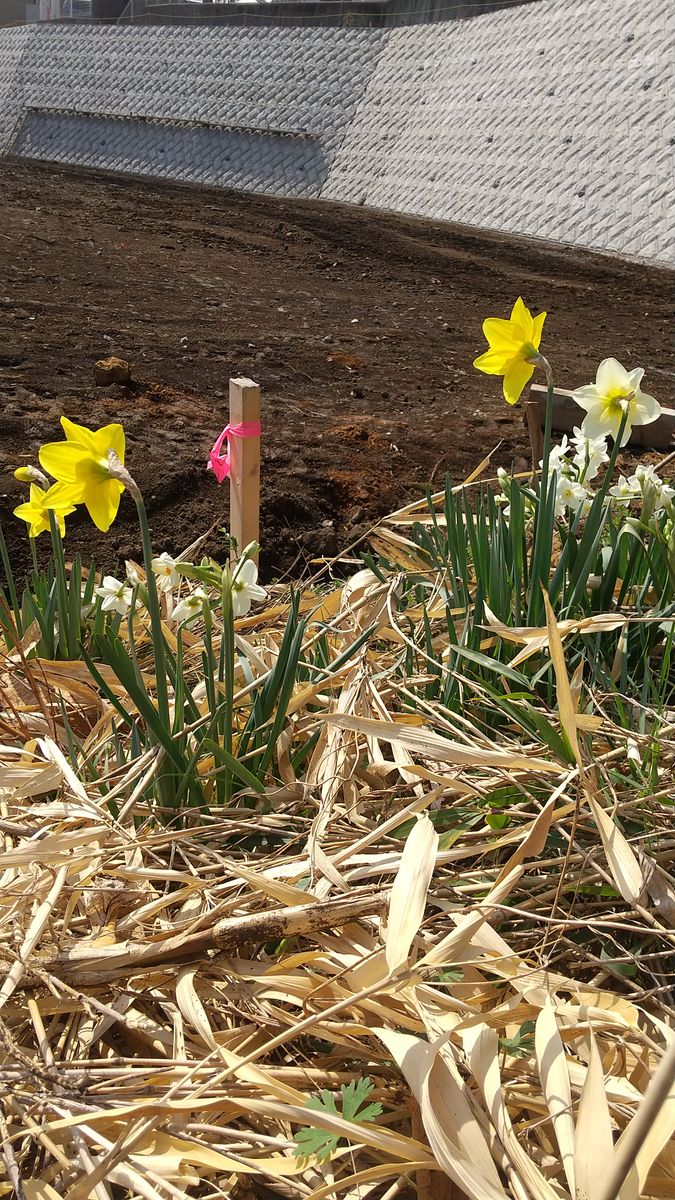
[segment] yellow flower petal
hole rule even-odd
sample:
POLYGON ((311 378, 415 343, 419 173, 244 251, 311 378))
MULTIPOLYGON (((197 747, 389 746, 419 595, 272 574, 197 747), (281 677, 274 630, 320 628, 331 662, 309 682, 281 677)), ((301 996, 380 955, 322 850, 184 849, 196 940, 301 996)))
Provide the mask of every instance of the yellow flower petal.
POLYGON ((77 468, 83 464, 90 457, 90 453, 83 445, 66 442, 47 443, 41 447, 39 453, 39 460, 42 467, 58 481, 68 484, 73 484, 77 482, 77 468))
POLYGON ((542 312, 532 320, 532 333, 531 340, 536 350, 539 350, 542 336, 544 322, 548 313, 542 312))
POLYGON ((60 420, 68 443, 76 444, 85 447, 93 457, 107 460, 108 449, 113 449, 123 464, 125 451, 125 437, 123 427, 118 423, 112 423, 104 426, 95 431, 71 421, 64 416, 60 420))
POLYGON ((513 307, 511 314, 510 321, 520 327, 524 332, 526 341, 532 341, 532 334, 533 320, 531 312, 525 305, 521 297, 518 297, 513 307))
POLYGON ((501 351, 489 350, 474 360, 473 366, 484 373, 494 375, 499 375, 503 374, 508 365, 510 358, 507 359, 501 351))
POLYGON ((516 404, 524 388, 534 373, 534 366, 524 361, 518 361, 505 373, 503 383, 503 391, 504 397, 510 405, 516 404))
POLYGON ((108 449, 112 449, 116 453, 122 464, 124 463, 125 449, 125 436, 123 428, 119 423, 112 423, 102 427, 93 434, 99 453, 107 460, 108 449))
POLYGON ((95 525, 103 532, 107 532, 116 517, 119 507, 121 494, 125 488, 118 480, 111 479, 98 482, 93 482, 84 488, 83 501, 95 525))
POLYGON ((86 427, 77 424, 62 415, 60 422, 66 438, 68 442, 76 443, 87 448, 93 454, 97 452, 94 436, 93 432, 86 427))
POLYGON ((46 492, 36 484, 32 482, 30 490, 30 500, 19 506, 13 511, 15 515, 29 524, 29 537, 34 538, 50 529, 50 509, 54 511, 61 536, 65 536, 65 516, 74 511, 74 507, 59 484, 54 485, 46 492))
POLYGON ((47 514, 37 512, 30 502, 25 502, 13 509, 13 514, 18 518, 27 522, 29 526, 28 533, 29 537, 36 538, 40 533, 49 529, 49 520, 47 514))
POLYGON ((483 331, 491 349, 502 351, 511 356, 517 353, 519 349, 527 339, 523 328, 507 320, 499 318, 487 318, 483 323, 483 331))

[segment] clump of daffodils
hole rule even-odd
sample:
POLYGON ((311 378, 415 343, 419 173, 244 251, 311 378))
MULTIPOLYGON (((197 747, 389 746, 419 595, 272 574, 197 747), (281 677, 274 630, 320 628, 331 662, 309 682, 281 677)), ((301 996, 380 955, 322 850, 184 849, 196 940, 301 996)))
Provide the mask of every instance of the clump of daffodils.
POLYGON ((609 458, 606 437, 587 438, 580 427, 575 427, 570 441, 565 435, 560 445, 552 447, 549 458, 548 467, 549 479, 556 487, 555 512, 556 517, 560 517, 567 512, 573 515, 580 509, 584 512, 590 505, 592 497, 589 485, 609 458))
MULTIPOLYGON (((158 590, 166 601, 166 618, 177 625, 187 625, 217 609, 221 602, 223 584, 226 580, 231 591, 232 615, 235 620, 248 615, 253 603, 264 601, 268 597, 265 589, 258 585, 258 567, 249 555, 255 548, 250 546, 233 568, 222 568, 212 560, 206 558, 199 566, 178 561, 165 552, 152 560, 152 568, 158 590), (197 579, 204 581, 177 600, 182 581, 197 579)), ((128 563, 126 569, 126 580, 122 581, 111 575, 106 575, 93 594, 99 598, 101 611, 126 617, 131 609, 136 588, 140 606, 147 607, 147 594, 142 580, 134 564, 128 563)))
MULTIPOLYGON (((212 609, 220 602, 224 588, 228 589, 231 597, 232 617, 236 620, 247 615, 253 603, 265 601, 267 592, 258 583, 258 568, 252 556, 258 549, 254 543, 245 549, 235 566, 223 568, 213 560, 206 558, 198 566, 184 563, 173 563, 174 570, 182 576, 199 582, 200 586, 196 587, 191 594, 178 602, 172 612, 172 620, 178 624, 188 624, 212 609)), ((166 561, 163 569, 169 569, 166 561)), ((165 561, 169 556, 161 556, 165 561)))
MULTIPOLYGON (((588 514, 593 500, 592 482, 608 462, 613 470, 618 450, 628 442, 633 426, 646 425, 658 419, 662 410, 657 400, 640 389, 645 370, 639 366, 629 371, 613 358, 604 359, 598 366, 595 382, 577 388, 571 395, 585 414, 581 426, 575 427, 571 440, 565 435, 558 446, 550 443, 553 385, 551 368, 539 349, 546 313, 534 318, 519 296, 508 319, 488 318, 482 327, 490 348, 475 360, 474 366, 485 374, 502 375, 504 396, 509 404, 516 403, 537 366, 545 371, 549 387, 547 425, 543 458, 540 462, 542 496, 549 496, 554 488, 553 514, 555 518, 588 514), (614 450, 611 456, 608 450, 608 438, 613 440, 614 450)), ((665 510, 672 514, 674 491, 657 474, 653 467, 639 466, 631 477, 620 476, 617 484, 607 490, 609 503, 625 504, 641 501, 640 519, 644 525, 665 510)), ((512 481, 507 472, 500 468, 497 475, 502 489, 497 498, 508 521, 511 511, 512 481)), ((528 517, 534 516, 534 498, 523 492, 522 499, 528 517)))
MULTIPOLYGON (((594 493, 592 484, 601 469, 609 460, 607 438, 602 436, 590 438, 584 436, 583 427, 575 427, 571 440, 565 434, 560 443, 551 448, 548 465, 548 482, 557 489, 554 508, 556 519, 566 515, 572 517, 580 510, 584 516, 590 507, 594 493)), ((634 502, 641 505, 640 519, 646 525, 652 517, 658 518, 664 510, 674 516, 675 489, 661 479, 653 466, 640 464, 629 478, 621 474, 617 483, 608 489, 609 500, 616 505, 628 505, 634 502)), ((508 520, 510 512, 511 482, 509 474, 500 467, 497 473, 501 491, 497 498, 508 520)))

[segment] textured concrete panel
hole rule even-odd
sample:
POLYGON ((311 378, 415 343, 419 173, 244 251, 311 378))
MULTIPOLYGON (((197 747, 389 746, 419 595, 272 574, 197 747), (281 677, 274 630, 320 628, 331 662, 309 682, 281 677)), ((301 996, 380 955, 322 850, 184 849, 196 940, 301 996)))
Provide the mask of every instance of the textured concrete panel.
POLYGON ((33 35, 33 29, 27 26, 0 29, 0 153, 4 152, 12 136, 23 107, 23 78, 22 59, 26 53, 33 35))
POLYGON ((328 156, 336 149, 356 108, 386 34, 375 31, 324 29, 229 29, 186 27, 98 27, 62 25, 39 29, 26 70, 26 104, 118 116, 139 116, 305 133, 321 138, 328 156))
POLYGON ((543 3, 460 23, 392 32, 332 169, 322 196, 569 242, 582 246, 670 261, 675 260, 672 193, 673 139, 675 135, 675 106, 673 102, 675 7, 663 0, 547 0, 543 3))
POLYGON ((317 196, 326 172, 325 156, 320 141, 308 138, 285 137, 247 131, 164 125, 130 119, 104 119, 31 110, 27 112, 13 147, 13 153, 24 157, 73 164, 85 163, 96 168, 289 196, 317 196))

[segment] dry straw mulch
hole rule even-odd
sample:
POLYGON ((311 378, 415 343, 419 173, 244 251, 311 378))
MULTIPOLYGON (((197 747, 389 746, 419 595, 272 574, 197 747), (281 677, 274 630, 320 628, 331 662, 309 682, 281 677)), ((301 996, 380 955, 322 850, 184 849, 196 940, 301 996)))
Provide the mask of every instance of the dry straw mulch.
MULTIPOLYGON (((330 624, 335 656, 374 620, 378 632, 320 686, 298 687, 276 755, 277 782, 262 799, 241 791, 226 808, 192 811, 181 824, 149 811, 142 796, 156 764, 148 754, 129 767, 106 757, 112 714, 82 667, 12 657, 1 662, 0 887, 2 983, 0 987, 0 1145, 6 1171, 0 1194, 33 1200, 175 1200, 180 1197, 418 1197, 428 1200, 600 1200, 613 1160, 631 1146, 642 1096, 671 1042, 675 892, 671 876, 674 725, 661 737, 654 794, 640 797, 620 773, 635 744, 607 719, 578 718, 554 622, 544 648, 556 663, 560 719, 577 751, 575 765, 557 763, 546 748, 503 733, 496 742, 464 716, 430 703, 422 716, 403 715, 397 702, 406 685, 391 667, 407 635, 396 618, 396 579, 338 590, 326 599, 307 590, 302 605, 330 624), (342 1087, 367 1076, 383 1113, 366 1123, 342 1117, 342 1087), (340 1139, 330 1160, 298 1157, 294 1134, 308 1125, 340 1139), (515 791, 503 829, 487 825, 480 801, 502 787, 515 791), (63 711, 84 738, 81 772, 69 765, 63 711), (306 1108, 323 1089, 333 1094, 336 1112, 306 1108), (643 835, 628 837, 618 829, 639 810, 643 835), (315 738, 297 774, 290 753, 315 738)), ((675 1095, 671 1092, 638 1151, 621 1199, 675 1197, 675 1095)), ((259 671, 270 669, 283 627, 283 605, 237 625, 259 671)))

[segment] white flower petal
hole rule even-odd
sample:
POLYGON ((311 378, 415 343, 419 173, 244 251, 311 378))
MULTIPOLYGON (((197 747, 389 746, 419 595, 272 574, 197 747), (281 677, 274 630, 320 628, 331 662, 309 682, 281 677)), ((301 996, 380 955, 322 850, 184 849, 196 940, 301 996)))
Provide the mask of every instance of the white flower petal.
POLYGON ((639 386, 643 377, 644 377, 645 372, 644 368, 638 367, 628 371, 628 379, 631 390, 635 392, 639 391, 639 386))
POLYGON ((596 385, 603 395, 608 395, 612 393, 627 393, 632 391, 629 375, 625 368, 615 358, 611 357, 604 360, 599 364, 596 375, 596 385))
POLYGON ((602 402, 602 394, 595 384, 589 384, 576 389, 572 392, 572 396, 575 402, 583 409, 589 410, 597 404, 602 402))
POLYGON ((237 584, 249 585, 257 583, 258 567, 251 559, 248 559, 238 565, 235 573, 235 577, 237 584))
MULTIPOLYGON (((615 418, 606 416, 601 407, 595 407, 589 411, 582 424, 582 429, 584 436, 591 440, 607 434, 616 437, 620 424, 620 417, 615 418)), ((629 427, 627 431, 629 434, 629 427)))
POLYGON ((661 406, 655 398, 645 393, 639 392, 636 396, 631 415, 633 423, 643 425, 651 423, 660 417, 662 410, 661 406))
POLYGON ((249 612, 251 605, 251 598, 248 589, 238 591, 233 589, 232 598, 233 615, 236 620, 244 616, 249 612))

